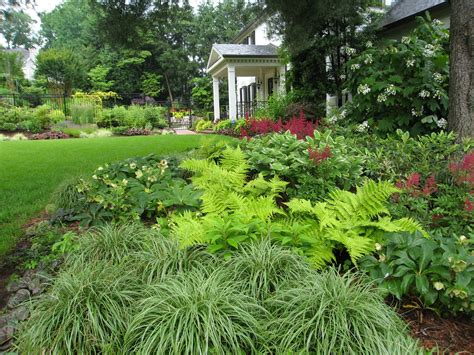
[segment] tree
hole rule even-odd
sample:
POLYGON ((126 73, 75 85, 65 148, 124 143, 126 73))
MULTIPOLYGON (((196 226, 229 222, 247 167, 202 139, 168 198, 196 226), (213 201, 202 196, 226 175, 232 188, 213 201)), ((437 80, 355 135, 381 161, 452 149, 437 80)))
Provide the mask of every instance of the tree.
POLYGON ((51 90, 58 92, 65 95, 69 95, 72 93, 72 89, 80 86, 85 81, 86 73, 82 63, 78 57, 73 51, 66 49, 48 49, 39 53, 37 57, 37 65, 35 75, 37 77, 45 77, 51 90))
POLYGON ((111 69, 102 65, 98 65, 92 69, 88 72, 89 82, 90 80, 92 90, 97 91, 109 91, 115 82, 112 80, 107 80, 107 77, 111 69))
POLYGON ((21 47, 27 49, 32 48, 37 42, 32 30, 31 25, 36 22, 27 14, 21 10, 19 11, 10 11, 6 10, 3 17, 4 17, 0 23, 0 31, 6 42, 8 48, 17 48, 21 47))
POLYGON ((360 49, 371 36, 372 23, 375 17, 369 10, 372 0, 308 0, 295 2, 282 0, 265 0, 271 11, 278 13, 273 22, 273 30, 283 35, 285 46, 289 54, 289 60, 293 64, 288 79, 299 92, 301 98, 310 101, 315 101, 322 104, 325 100, 326 93, 332 93, 340 97, 344 86, 345 74, 345 64, 348 59, 346 48, 360 49))
POLYGON ((457 133, 459 139, 474 136, 474 2, 471 0, 451 0, 452 13, 450 30, 451 34, 450 45, 450 83, 449 96, 450 100, 449 111, 449 128, 457 133))
POLYGON ((18 82, 24 79, 23 66, 23 60, 21 52, 8 52, 0 50, 0 71, 2 76, 2 80, 7 88, 11 91, 18 91, 18 82))

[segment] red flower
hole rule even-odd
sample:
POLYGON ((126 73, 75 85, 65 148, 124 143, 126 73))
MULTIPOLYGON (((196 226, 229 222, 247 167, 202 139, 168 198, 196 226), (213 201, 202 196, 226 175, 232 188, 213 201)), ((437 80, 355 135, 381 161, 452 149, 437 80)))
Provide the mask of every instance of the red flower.
POLYGON ((407 179, 406 184, 406 188, 409 189, 413 187, 418 187, 420 183, 420 179, 421 175, 420 174, 415 172, 416 173, 412 173, 407 179))
POLYGON ((425 196, 429 196, 433 193, 437 192, 438 190, 437 184, 436 182, 435 175, 433 174, 426 179, 425 184, 425 185, 422 191, 425 196))
POLYGON ((471 202, 469 197, 466 197, 465 201, 464 202, 464 207, 465 211, 470 212, 472 212, 474 208, 473 203, 471 202))
POLYGON ((325 148, 320 151, 316 149, 308 148, 308 151, 310 159, 317 164, 318 164, 332 157, 332 154, 329 145, 326 145, 325 148))

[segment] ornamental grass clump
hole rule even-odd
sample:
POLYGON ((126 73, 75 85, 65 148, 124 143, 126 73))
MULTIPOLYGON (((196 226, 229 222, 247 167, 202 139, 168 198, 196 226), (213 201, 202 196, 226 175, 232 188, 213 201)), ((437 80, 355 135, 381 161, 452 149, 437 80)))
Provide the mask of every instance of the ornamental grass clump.
POLYGON ((22 331, 17 341, 19 352, 23 354, 70 354, 117 353, 121 348, 124 333, 130 318, 130 308, 137 296, 139 289, 129 269, 105 262, 91 262, 82 258, 77 258, 71 267, 59 274, 47 294, 33 301, 33 310, 29 319, 22 327, 22 331))
POLYGON ((225 270, 218 269, 210 273, 196 269, 189 272, 167 280, 149 287, 146 291, 146 295, 137 306, 135 315, 128 329, 125 339, 125 353, 154 354, 222 354, 255 353, 257 344, 263 342, 262 327, 260 321, 265 313, 264 309, 259 305, 257 300, 240 292, 238 285, 239 281, 233 280, 225 270))
POLYGON ((130 255, 130 263, 137 271, 141 281, 147 284, 151 284, 163 281, 170 277, 190 270, 194 268, 207 269, 211 270, 217 263, 217 257, 207 252, 201 247, 197 247, 181 248, 178 241, 175 239, 163 237, 159 235, 145 241, 142 245, 142 249, 130 255))
POLYGON ((239 251, 227 262, 226 266, 232 274, 232 279, 242 281, 241 286, 244 293, 263 301, 288 281, 293 281, 307 277, 312 271, 308 262, 301 256, 289 249, 272 244, 270 240, 266 238, 259 241, 242 246, 239 251))
MULTIPOLYGON (((87 233, 80 238, 79 253, 81 257, 90 262, 99 261, 108 261, 114 264, 119 264, 129 257, 132 252, 143 251, 143 244, 151 240, 163 237, 156 231, 148 229, 139 224, 127 224, 123 225, 113 224, 109 224, 97 228, 93 228, 87 233)), ((76 257, 74 255, 73 261, 76 257)))
POLYGON ((276 353, 353 354, 412 354, 417 353, 417 343, 408 336, 405 325, 393 309, 386 305, 381 294, 358 275, 349 273, 341 276, 336 270, 332 269, 321 274, 314 274, 304 280, 279 290, 273 297, 269 298, 265 304, 272 314, 272 319, 268 324, 269 337, 276 349, 276 353))

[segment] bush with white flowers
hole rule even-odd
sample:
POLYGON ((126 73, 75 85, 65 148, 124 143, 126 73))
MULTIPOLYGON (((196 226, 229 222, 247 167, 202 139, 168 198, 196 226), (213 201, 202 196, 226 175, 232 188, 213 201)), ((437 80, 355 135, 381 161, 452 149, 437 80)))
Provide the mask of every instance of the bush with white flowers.
POLYGON ((440 21, 431 21, 419 18, 420 24, 411 35, 404 37, 399 41, 393 41, 366 46, 366 50, 353 56, 347 65, 349 75, 347 82, 348 90, 354 94, 353 101, 346 107, 348 111, 348 119, 360 124, 367 121, 371 128, 382 133, 392 132, 398 129, 407 130, 417 134, 440 130, 445 128, 448 108, 448 89, 449 73, 448 50, 449 34, 440 21))

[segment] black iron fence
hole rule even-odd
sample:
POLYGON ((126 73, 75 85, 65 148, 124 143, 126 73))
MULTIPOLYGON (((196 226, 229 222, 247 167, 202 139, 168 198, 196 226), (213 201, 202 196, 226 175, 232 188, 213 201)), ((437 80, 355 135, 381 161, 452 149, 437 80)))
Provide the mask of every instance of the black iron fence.
POLYGON ((113 97, 102 101, 98 109, 97 102, 90 98, 84 97, 74 97, 69 95, 55 94, 35 94, 17 93, 15 94, 0 94, 0 104, 18 107, 37 107, 41 105, 47 105, 57 110, 61 110, 66 116, 74 116, 76 110, 85 110, 85 106, 90 106, 92 118, 96 118, 100 108, 110 108, 116 106, 127 106, 131 105, 144 106, 158 106, 166 108, 166 118, 170 128, 177 129, 190 129, 195 118, 191 101, 180 100, 171 102, 169 101, 157 100, 151 97, 136 93, 120 93, 117 97, 113 97))
MULTIPOLYGON (((265 109, 268 105, 268 101, 259 101, 253 100, 255 101, 247 101, 237 102, 237 118, 255 117, 256 113, 260 110, 265 109)), ((225 119, 229 117, 229 105, 222 105, 221 108, 221 116, 220 114, 221 119, 225 119)))

